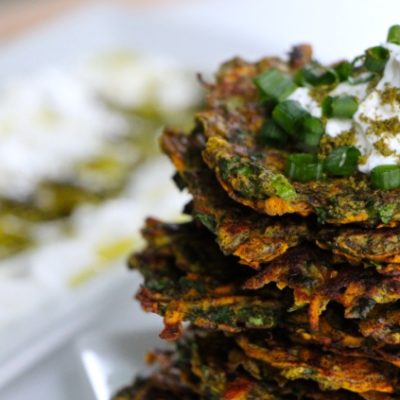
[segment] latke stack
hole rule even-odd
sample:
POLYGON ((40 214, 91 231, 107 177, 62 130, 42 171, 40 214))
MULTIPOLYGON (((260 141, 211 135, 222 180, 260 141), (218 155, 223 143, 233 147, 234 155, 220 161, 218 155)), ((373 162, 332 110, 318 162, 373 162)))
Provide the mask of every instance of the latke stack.
POLYGON ((372 189, 367 175, 356 172, 349 176, 334 177, 327 175, 308 181, 294 180, 287 176, 287 158, 294 152, 292 143, 274 147, 259 138, 264 125, 271 117, 271 105, 260 98, 254 79, 272 68, 293 75, 311 63, 311 49, 305 45, 294 48, 288 63, 276 58, 268 58, 252 64, 237 58, 223 65, 217 74, 215 83, 205 85, 208 93, 204 110, 198 113, 196 128, 189 134, 166 130, 161 138, 162 148, 176 166, 175 181, 180 189, 186 188, 193 198, 184 211, 193 217, 190 222, 173 225, 149 218, 143 230, 148 248, 130 258, 130 267, 143 273, 144 283, 136 296, 145 310, 163 316, 165 327, 160 337, 176 341, 176 351, 156 351, 148 357, 160 367, 151 377, 137 380, 132 387, 121 390, 114 399, 158 400, 163 399, 300 399, 375 400, 400 399, 400 277, 400 190, 372 189))

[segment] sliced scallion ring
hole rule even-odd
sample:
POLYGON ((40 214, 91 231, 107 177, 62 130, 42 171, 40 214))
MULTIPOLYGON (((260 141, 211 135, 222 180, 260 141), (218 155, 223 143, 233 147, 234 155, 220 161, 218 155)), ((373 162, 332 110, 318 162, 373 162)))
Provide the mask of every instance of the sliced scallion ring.
POLYGON ((386 190, 400 188, 400 165, 381 165, 372 169, 370 176, 371 182, 372 187, 376 189, 381 189, 386 190))
POLYGON ((357 170, 358 160, 361 155, 361 153, 356 147, 352 146, 343 146, 335 149, 330 153, 324 161, 324 169, 329 175, 336 176, 350 176, 357 170))
POLYGON ((384 70, 386 64, 390 56, 389 50, 384 47, 380 46, 376 46, 366 50, 365 54, 365 58, 364 65, 367 70, 371 72, 380 73, 384 70))
POLYGON ((298 146, 301 150, 306 151, 313 151, 317 150, 321 137, 324 132, 324 127, 322 122, 319 118, 310 116, 303 118, 301 130, 298 135, 298 146))
POLYGON ((353 96, 344 95, 342 96, 333 97, 328 95, 323 101, 322 106, 323 114, 329 118, 335 117, 338 118, 351 118, 358 109, 358 102, 357 98, 353 96))
POLYGON ((387 37, 387 42, 398 44, 400 44, 400 25, 394 25, 389 29, 387 37))
POLYGON ((363 67, 364 63, 365 55, 363 54, 364 55, 360 55, 356 57, 355 57, 351 63, 352 68, 353 70, 358 69, 362 67, 363 67))
POLYGON ((284 131, 291 135, 295 135, 296 133, 301 127, 302 122, 305 117, 309 116, 308 112, 301 107, 300 103, 294 100, 285 100, 277 105, 274 109, 272 113, 272 117, 275 123, 279 125, 284 131))
POLYGON ((330 68, 326 68, 316 63, 307 65, 297 72, 295 79, 296 83, 302 86, 309 86, 332 85, 338 83, 339 79, 338 75, 335 69, 330 68))
POLYGON ((295 153, 288 156, 286 163, 286 175, 291 179, 296 181, 305 182, 320 179, 323 173, 323 166, 321 161, 319 161, 315 155, 303 153, 295 153))
POLYGON ((287 98, 297 87, 293 81, 292 77, 274 68, 272 68, 267 70, 255 78, 254 82, 260 92, 262 100, 264 101, 268 100, 281 101, 287 98))
POLYGON ((346 81, 349 77, 350 76, 353 69, 352 65, 350 62, 346 61, 343 61, 338 64, 334 66, 334 68, 338 76, 340 81, 346 81))
POLYGON ((272 120, 270 119, 265 121, 261 129, 258 138, 258 143, 264 146, 281 147, 285 145, 288 137, 286 132, 272 120))

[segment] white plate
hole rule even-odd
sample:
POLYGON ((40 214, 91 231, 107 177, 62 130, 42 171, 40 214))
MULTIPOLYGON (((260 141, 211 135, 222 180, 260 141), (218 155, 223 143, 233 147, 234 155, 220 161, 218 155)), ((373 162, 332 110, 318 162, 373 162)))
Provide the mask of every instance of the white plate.
POLYGON ((158 331, 151 328, 144 329, 143 327, 134 331, 128 328, 116 328, 108 329, 102 332, 92 332, 85 335, 77 342, 77 350, 82 366, 91 385, 94 394, 97 400, 109 400, 118 390, 132 382, 136 374, 144 374, 150 368, 145 363, 144 359, 147 352, 155 347, 162 348, 166 348, 166 343, 158 339, 158 331))
MULTIPOLYGON (((333 5, 317 0, 283 0, 279 2, 229 0, 199 2, 182 2, 179 7, 163 8, 159 11, 136 13, 105 6, 89 7, 41 29, 6 46, 0 47, 0 80, 13 74, 25 74, 55 63, 63 65, 72 64, 95 53, 117 48, 136 49, 145 53, 171 56, 200 71, 211 72, 223 60, 238 54, 251 59, 270 53, 283 54, 294 43, 305 40, 316 44, 316 56, 330 60, 344 56, 351 56, 367 47, 383 41, 388 25, 398 22, 399 1, 387 0, 384 7, 372 0, 361 3, 338 0, 333 5)), ((27 321, 6 338, 0 336, 0 398, 11 400, 30 399, 90 399, 92 395, 82 379, 83 371, 75 362, 73 338, 88 329, 100 332, 110 326, 116 326, 121 321, 128 321, 133 343, 139 338, 146 320, 156 325, 161 319, 143 314, 131 298, 139 281, 137 275, 129 274, 121 264, 117 274, 109 274, 70 298, 50 311, 46 309, 37 317, 27 321)), ((133 375, 137 364, 125 364, 111 357, 118 346, 116 337, 107 335, 90 342, 86 341, 86 348, 101 354, 101 360, 126 369, 119 377, 133 375)), ((102 387, 115 390, 114 376, 111 385, 104 383, 102 387)), ((109 382, 109 375, 103 374, 102 382, 109 382)))
POLYGON ((118 332, 127 332, 125 343, 129 341, 136 342, 136 334, 144 331, 149 333, 147 346, 142 345, 141 354, 157 342, 157 333, 161 328, 161 321, 159 317, 144 313, 137 302, 133 301, 132 297, 141 280, 137 273, 122 270, 122 265, 118 280, 113 279, 109 276, 102 280, 101 295, 89 293, 87 299, 77 298, 79 306, 74 308, 72 312, 64 314, 65 319, 49 332, 45 332, 44 336, 31 341, 28 348, 9 363, 9 367, 14 369, 15 378, 0 390, 0 399, 17 400, 25 400, 25 398, 67 400, 73 399, 96 400, 94 387, 98 391, 107 386, 109 391, 130 382, 134 373, 144 366, 141 356, 134 356, 131 364, 125 364, 124 350, 129 352, 130 345, 121 344, 123 351, 117 351, 112 355, 119 342, 116 336, 122 337, 118 332), (81 349, 93 350, 110 369, 117 365, 120 376, 118 380, 112 372, 103 375, 99 373, 98 380, 94 377, 93 385, 87 377, 79 356, 81 349), (28 369, 22 364, 29 361, 34 367, 28 369), (45 352, 46 356, 42 353, 38 359, 37 351, 45 352), (37 357, 33 362, 28 357, 37 357), (111 385, 109 379, 110 374, 112 378, 111 385))

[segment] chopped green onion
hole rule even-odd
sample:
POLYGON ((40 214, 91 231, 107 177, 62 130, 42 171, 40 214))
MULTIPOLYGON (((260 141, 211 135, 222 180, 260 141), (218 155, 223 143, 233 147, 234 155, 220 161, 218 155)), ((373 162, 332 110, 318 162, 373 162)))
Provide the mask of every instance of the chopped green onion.
POLYGON ((301 106, 299 102, 292 100, 285 100, 277 105, 274 109, 272 113, 272 117, 275 122, 285 131, 289 134, 294 135, 300 129, 303 119, 309 115, 301 106))
POLYGON ((357 148, 353 146, 343 146, 335 149, 328 155, 324 162, 324 167, 325 171, 330 175, 337 176, 347 176, 351 175, 356 171, 359 157, 361 156, 361 152, 357 148))
POLYGON ((357 85, 363 83, 365 83, 371 81, 376 75, 377 77, 376 73, 365 72, 365 61, 366 57, 364 53, 363 55, 358 56, 352 61, 351 66, 352 69, 351 74, 355 73, 354 75, 350 75, 347 80, 350 85, 357 85))
POLYGON ((267 70, 255 78, 254 82, 261 94, 263 101, 268 100, 281 101, 287 98, 297 87, 290 76, 276 69, 272 68, 267 70))
POLYGON ((352 64, 347 61, 342 61, 334 67, 335 70, 338 76, 340 81, 346 81, 349 77, 350 76, 353 69, 352 64))
POLYGON ((321 135, 308 131, 304 131, 306 132, 301 132, 299 136, 299 140, 295 147, 299 150, 307 152, 314 153, 318 150, 318 147, 320 143, 321 135))
POLYGON ((373 188, 378 189, 383 189, 385 190, 399 188, 400 186, 400 165, 381 165, 372 169, 371 174, 371 183, 373 188))
POLYGON ((298 70, 294 77, 294 81, 297 85, 302 86, 308 86, 308 84, 305 79, 304 74, 304 68, 302 68, 298 70))
POLYGON ((353 60, 351 64, 353 70, 356 69, 358 69, 364 66, 364 62, 365 56, 364 54, 362 55, 356 56, 353 60))
POLYGON ((323 100, 322 106, 323 114, 329 118, 333 117, 340 118, 351 118, 358 109, 358 101, 356 97, 344 95, 345 96, 340 96, 334 97, 328 96, 323 100))
POLYGON ((366 55, 364 65, 368 71, 379 73, 383 71, 386 64, 390 56, 390 51, 385 48, 381 46, 378 46, 367 49, 365 55, 366 55))
POLYGON ((332 115, 332 106, 333 98, 332 96, 329 96, 325 97, 322 103, 322 112, 324 116, 331 117, 332 115))
POLYGON ((296 153, 288 156, 286 164, 286 175, 290 178, 297 181, 304 182, 314 180, 321 178, 323 170, 323 164, 319 161, 315 155, 300 153, 296 153))
POLYGON ((303 121, 302 125, 303 131, 308 131, 316 134, 321 135, 324 133, 324 127, 321 120, 319 118, 311 116, 308 116, 303 119, 303 121))
POLYGON ((313 152, 318 148, 322 134, 324 133, 324 127, 320 119, 312 116, 308 116, 303 119, 302 124, 302 128, 298 135, 298 139, 299 143, 297 145, 298 148, 304 151, 313 152))
POLYGON ((387 42, 398 44, 400 44, 400 25, 394 25, 389 29, 387 37, 387 42))
POLYGON ((258 139, 259 143, 264 146, 281 147, 287 142, 287 133, 276 124, 273 120, 269 119, 263 125, 259 134, 258 139))
POLYGON ((337 74, 334 69, 327 69, 318 64, 314 63, 307 65, 297 72, 295 79, 296 83, 302 86, 308 86, 331 85, 337 83, 339 79, 337 74))

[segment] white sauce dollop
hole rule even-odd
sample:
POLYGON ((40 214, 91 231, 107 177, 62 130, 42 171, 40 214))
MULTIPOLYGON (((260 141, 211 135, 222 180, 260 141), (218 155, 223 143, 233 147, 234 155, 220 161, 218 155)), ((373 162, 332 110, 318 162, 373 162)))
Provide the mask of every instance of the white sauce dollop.
POLYGON ((60 181, 76 178, 75 170, 78 164, 105 153, 109 142, 128 132, 128 123, 121 113, 108 106, 109 102, 120 108, 152 107, 166 113, 178 112, 198 103, 201 94, 194 75, 175 62, 168 59, 142 56, 137 56, 128 52, 112 52, 99 55, 82 63, 69 71, 58 68, 48 69, 24 78, 15 78, 5 83, 0 91, 0 196, 14 200, 28 199, 40 183, 47 180, 60 181))
MULTIPOLYGON (((328 94, 334 96, 348 95, 356 97, 360 103, 357 111, 351 119, 330 118, 327 122, 325 130, 325 134, 335 137, 354 128, 356 141, 355 145, 361 152, 366 163, 358 165, 361 172, 368 173, 376 166, 384 164, 399 164, 400 156, 400 132, 391 132, 387 135, 383 132, 375 132, 373 126, 373 122, 378 121, 383 121, 394 118, 400 120, 400 104, 396 102, 392 104, 383 104, 381 98, 382 91, 387 87, 400 89, 400 46, 389 43, 382 45, 390 51, 390 57, 385 67, 382 77, 375 87, 368 94, 367 90, 369 82, 352 85, 346 81, 341 83, 328 94), (373 145, 381 140, 385 146, 394 153, 390 155, 384 155, 373 145)), ((309 89, 305 88, 299 88, 288 98, 296 100, 308 111, 313 115, 318 116, 318 112, 309 93, 309 89)))
POLYGON ((83 85, 73 73, 57 69, 52 69, 26 79, 9 82, 0 93, 0 196, 19 199, 28 197, 43 180, 57 180, 69 177, 75 165, 104 151, 104 142, 125 132, 127 127, 124 119, 106 108, 93 92, 83 85))
POLYGON ((325 130, 326 134, 333 138, 339 135, 344 132, 349 131, 352 127, 352 122, 351 120, 335 118, 329 118, 326 124, 325 130))
POLYGON ((365 157, 366 163, 358 165, 361 172, 368 173, 376 166, 386 164, 398 164, 400 153, 400 132, 391 132, 385 135, 386 132, 377 132, 373 130, 373 121, 383 121, 394 118, 400 120, 400 104, 396 102, 389 104, 382 104, 380 93, 387 87, 394 88, 400 88, 400 46, 392 44, 383 45, 390 51, 390 57, 385 67, 383 75, 381 79, 373 90, 361 102, 357 111, 353 118, 356 135, 356 145, 365 157), (390 155, 384 155, 373 145, 381 139, 387 148, 394 152, 390 155))

